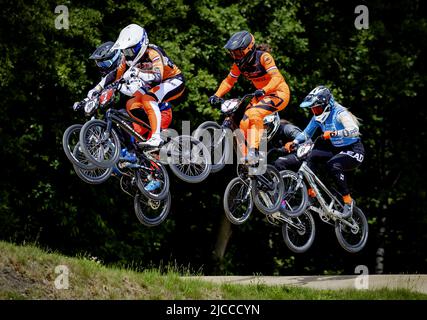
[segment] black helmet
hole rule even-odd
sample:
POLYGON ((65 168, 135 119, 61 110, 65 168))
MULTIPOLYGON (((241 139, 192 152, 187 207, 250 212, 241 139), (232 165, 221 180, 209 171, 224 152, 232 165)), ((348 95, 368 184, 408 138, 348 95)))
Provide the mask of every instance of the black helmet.
POLYGON ((247 31, 241 31, 232 35, 224 47, 224 48, 228 50, 230 54, 239 68, 251 60, 255 53, 255 39, 253 35, 247 31))
POLYGON ((315 116, 317 121, 322 122, 327 118, 331 110, 334 105, 334 99, 332 94, 328 88, 324 86, 319 86, 315 88, 308 94, 300 105, 301 108, 310 108, 315 116))
POLYGON ((96 64, 99 68, 103 74, 108 73, 117 68, 120 62, 120 50, 110 50, 114 43, 110 41, 102 44, 96 48, 96 49, 89 58, 90 59, 95 60, 96 64))

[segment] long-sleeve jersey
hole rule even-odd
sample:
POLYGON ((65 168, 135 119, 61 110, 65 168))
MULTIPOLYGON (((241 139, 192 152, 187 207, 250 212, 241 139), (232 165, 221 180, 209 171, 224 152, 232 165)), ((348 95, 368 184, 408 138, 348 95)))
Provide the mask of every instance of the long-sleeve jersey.
POLYGON ((98 91, 102 90, 105 86, 113 82, 118 80, 122 77, 125 72, 127 67, 125 58, 126 57, 122 56, 121 61, 118 67, 110 72, 104 75, 101 80, 94 89, 94 90, 98 91))
POLYGON ((228 93, 237 81, 238 77, 242 74, 253 83, 256 89, 263 89, 267 95, 268 94, 277 91, 287 91, 287 85, 284 78, 281 74, 276 65, 272 56, 267 52, 256 50, 253 64, 248 62, 241 70, 234 62, 227 77, 222 82, 215 95, 221 97, 228 93))
POLYGON ((160 83, 165 80, 181 74, 181 70, 175 65, 162 48, 152 44, 150 44, 142 58, 135 64, 135 67, 141 69, 145 69, 140 66, 151 62, 152 69, 143 71, 146 73, 151 73, 153 76, 150 85, 156 85, 160 83))
POLYGON ((294 140, 302 131, 301 129, 291 123, 281 123, 276 133, 272 138, 270 142, 274 147, 278 148, 284 146, 285 143, 294 140))
POLYGON ((316 121, 316 117, 314 116, 302 133, 297 136, 294 141, 300 143, 313 136, 317 128, 321 128, 322 132, 329 131, 333 131, 337 134, 330 139, 333 146, 338 147, 346 146, 354 143, 360 140, 359 135, 359 128, 354 118, 346 108, 335 102, 331 112, 327 118, 323 123, 316 121))

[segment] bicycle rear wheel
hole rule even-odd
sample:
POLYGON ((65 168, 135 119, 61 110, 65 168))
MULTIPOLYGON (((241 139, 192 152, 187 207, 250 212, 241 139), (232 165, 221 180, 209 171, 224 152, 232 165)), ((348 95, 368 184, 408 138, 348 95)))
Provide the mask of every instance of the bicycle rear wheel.
POLYGON ((353 209, 353 213, 351 217, 345 220, 345 221, 349 222, 352 226, 347 225, 344 221, 340 219, 336 220, 335 225, 335 231, 337 239, 340 245, 347 251, 351 253, 355 253, 361 251, 365 246, 367 242, 368 236, 368 224, 367 220, 365 216, 361 210, 355 206, 353 209))
POLYGON ((169 192, 166 198, 162 200, 156 200, 150 199, 146 197, 138 191, 134 198, 134 207, 135 213, 139 221, 146 226, 151 227, 157 226, 161 224, 167 217, 169 213, 171 205, 171 196, 169 192))
POLYGON ((154 200, 161 200, 167 197, 167 195, 169 192, 169 185, 170 185, 168 173, 166 169, 163 165, 152 160, 148 160, 143 164, 150 168, 149 169, 141 168, 136 170, 137 184, 139 190, 147 197, 154 200), (151 181, 156 181, 160 184, 157 188, 151 191, 147 190, 146 188, 151 181))
POLYGON ((203 143, 191 136, 179 136, 172 139, 167 146, 167 157, 170 168, 175 175, 182 180, 189 183, 198 183, 206 179, 209 175, 211 168, 211 163, 209 151, 203 143))

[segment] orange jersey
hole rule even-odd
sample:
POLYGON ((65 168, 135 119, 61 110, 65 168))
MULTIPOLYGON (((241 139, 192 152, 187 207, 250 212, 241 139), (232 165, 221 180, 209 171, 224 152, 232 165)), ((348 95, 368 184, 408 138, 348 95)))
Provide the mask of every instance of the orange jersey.
POLYGON ((256 89, 263 89, 266 94, 278 91, 287 91, 288 87, 284 78, 275 64, 273 57, 267 52, 257 50, 255 54, 254 61, 253 63, 248 63, 241 69, 234 63, 227 77, 222 82, 215 95, 221 97, 230 91, 236 82, 241 73, 242 74, 253 83, 256 89))
POLYGON ((139 67, 140 64, 145 64, 145 67, 147 62, 152 62, 152 72, 155 73, 160 74, 161 81, 171 78, 181 73, 181 71, 172 61, 166 54, 164 50, 156 45, 150 44, 141 60, 136 64, 136 67, 139 67))

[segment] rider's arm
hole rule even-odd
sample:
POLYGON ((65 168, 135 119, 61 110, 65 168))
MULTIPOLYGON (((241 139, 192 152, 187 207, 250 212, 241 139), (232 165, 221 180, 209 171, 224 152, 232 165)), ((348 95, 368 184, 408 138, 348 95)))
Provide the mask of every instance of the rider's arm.
POLYGON ((262 66, 264 67, 267 72, 271 77, 270 81, 267 84, 267 85, 262 88, 264 90, 265 94, 268 94, 276 90, 277 86, 283 81, 283 78, 280 73, 275 63, 273 57, 268 53, 266 52, 261 55, 260 60, 262 66))
POLYGON ((343 124, 344 128, 344 129, 336 131, 336 136, 343 137, 355 137, 359 136, 359 127, 354 117, 348 110, 340 112, 337 116, 337 120, 343 124))
POLYGON ((88 94, 87 95, 88 98, 92 98, 92 97, 95 92, 99 92, 98 93, 107 85, 111 83, 115 80, 115 71, 112 71, 102 78, 101 80, 93 89, 89 90, 88 94))
POLYGON ((148 56, 153 64, 152 74, 151 72, 152 77, 149 81, 145 81, 147 82, 151 85, 157 85, 162 82, 163 78, 164 67, 163 62, 163 57, 155 50, 151 50, 150 48, 146 51, 148 52, 148 56))
POLYGON ((293 141, 295 143, 301 143, 312 137, 318 127, 318 123, 316 122, 314 117, 313 117, 307 126, 303 131, 304 132, 299 133, 293 141))
POLYGON ((232 68, 231 68, 230 72, 224 80, 223 80, 215 94, 218 98, 223 96, 230 91, 236 82, 240 74, 240 71, 236 64, 233 64, 232 68))
POLYGON ((284 127, 283 131, 287 141, 290 141, 294 139, 302 132, 300 128, 290 123, 287 123, 284 127))

